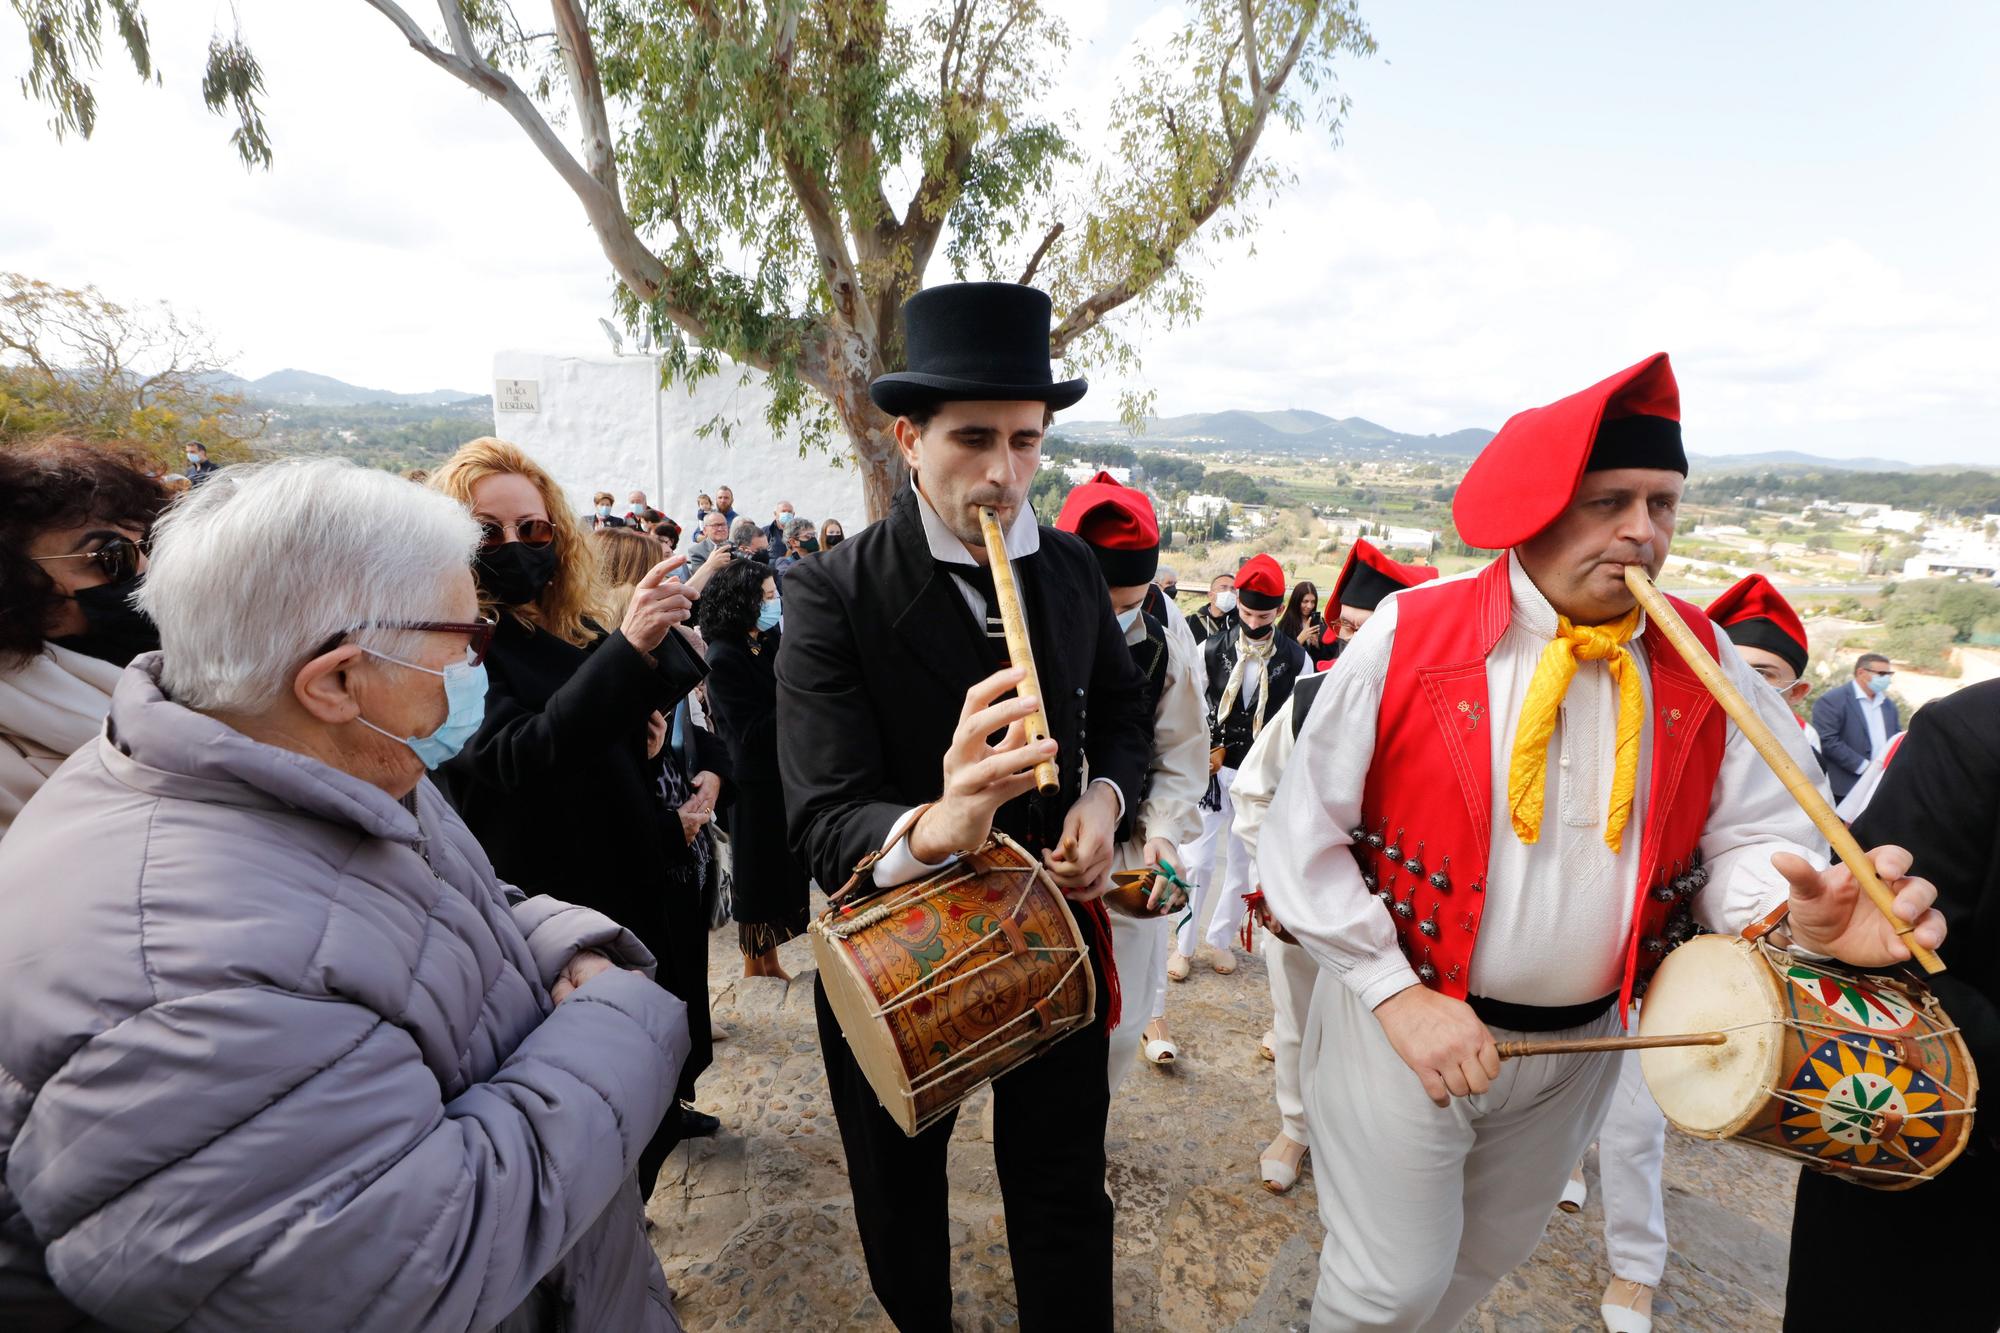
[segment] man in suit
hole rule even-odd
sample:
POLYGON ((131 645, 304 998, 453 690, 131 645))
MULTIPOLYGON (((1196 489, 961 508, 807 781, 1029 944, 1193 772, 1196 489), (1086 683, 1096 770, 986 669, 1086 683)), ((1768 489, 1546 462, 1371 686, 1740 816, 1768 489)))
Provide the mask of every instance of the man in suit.
POLYGON ((1887 697, 1894 675, 1887 657, 1869 652, 1858 659, 1852 684, 1828 691, 1813 706, 1813 726, 1821 741, 1821 753, 1836 803, 1844 798, 1901 728, 1895 703, 1887 697))
MULTIPOLYGON (((1112 1325, 1112 1206, 1104 1188, 1107 1032, 1120 1018, 1101 894, 1117 843, 1130 836, 1153 743, 1145 682, 1117 624, 1094 555, 1075 536, 1038 525, 1027 501, 1050 415, 1082 397, 1085 381, 1054 382, 1048 360, 1049 297, 1016 284, 974 283, 928 288, 904 306, 908 370, 878 377, 870 396, 893 419, 896 442, 913 476, 883 520, 789 574, 785 638, 776 664, 782 773, 794 852, 823 886, 841 886, 864 860, 873 889, 920 879, 1002 830, 1037 854, 1078 907, 1092 967, 1102 979, 1094 1021, 995 1081, 994 1145, 1022 1329, 1109 1329, 1112 1325), (1039 670, 1041 700, 1008 697, 1023 677, 1009 665, 978 516, 991 506, 1003 525, 1039 670), (1034 794, 1034 766, 1053 759, 1061 777, 1053 799, 1034 794), (1029 742, 1023 723, 1039 701, 1048 716, 1049 738, 1029 742)), ((907 1333, 953 1327, 946 1155, 952 1115, 909 1137, 879 1104, 841 1033, 821 986, 816 995, 820 1039, 872 1286, 889 1317, 907 1333)))
MULTIPOLYGON (((1984 1333, 2000 1326, 2000 1286, 1991 1279, 1992 1206, 2000 1194, 2000 1121, 1982 1112, 1974 1118, 1973 1143, 1961 1157, 1919 1190, 1862 1190, 1835 1176, 1802 1169, 1797 1187, 1784 1327, 1788 1330, 1886 1327, 1919 1323, 1940 1333, 1984 1333), (1853 1236, 1923 1236, 1926 1314, 1913 1322, 1907 1287, 1894 1282, 1853 1281, 1853 1236)), ((1888 842, 1910 849, 1912 871, 1937 885, 1937 905, 1953 923, 1947 971, 1925 978, 1963 1035, 1975 1067, 1988 1076, 2000 1066, 2000 875, 2000 680, 1965 687, 1917 712, 1873 799, 1852 827, 1863 847, 1888 842)))

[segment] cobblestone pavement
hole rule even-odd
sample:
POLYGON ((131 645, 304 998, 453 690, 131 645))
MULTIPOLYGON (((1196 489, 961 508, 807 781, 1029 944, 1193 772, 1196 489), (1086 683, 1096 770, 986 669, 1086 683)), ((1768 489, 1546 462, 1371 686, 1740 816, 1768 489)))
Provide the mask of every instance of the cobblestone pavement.
MULTIPOLYGON (((814 1030, 809 944, 793 940, 781 954, 796 981, 742 980, 732 927, 710 942, 715 1019, 729 1034, 700 1085, 698 1104, 723 1118, 723 1134, 682 1148, 667 1165, 649 1209, 656 1244, 690 1330, 889 1330, 868 1288, 814 1030)), ((1255 1051, 1271 1009, 1262 961, 1252 958, 1227 978, 1201 967, 1169 996, 1169 1016, 1184 1057, 1171 1073, 1142 1067, 1125 1080, 1108 1124, 1109 1185, 1117 1205, 1116 1274, 1119 1328, 1133 1330, 1305 1330, 1320 1236, 1309 1172, 1289 1196, 1271 1196, 1256 1181, 1256 1156, 1276 1131, 1269 1066, 1255 1051)), ((1666 1161, 1668 1224, 1675 1252, 1654 1308, 1658 1330, 1758 1330, 1778 1328, 1795 1168, 1765 1154, 1673 1136, 1666 1161)), ((1502 1284, 1464 1325, 1465 1330, 1595 1330, 1599 1296, 1608 1278, 1592 1156, 1590 1203, 1581 1215, 1555 1217, 1534 1259, 1502 1284)), ((1013 1327, 1011 1278, 991 1148, 981 1135, 983 1092, 961 1114, 950 1154, 954 1277, 964 1330, 1013 1327)))

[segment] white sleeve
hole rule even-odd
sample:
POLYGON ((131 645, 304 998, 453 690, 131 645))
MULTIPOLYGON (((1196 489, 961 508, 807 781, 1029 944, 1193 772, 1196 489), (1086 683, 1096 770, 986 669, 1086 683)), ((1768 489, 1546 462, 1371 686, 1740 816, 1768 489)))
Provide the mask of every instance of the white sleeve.
POLYGON ((892 824, 886 842, 889 849, 873 867, 872 876, 877 887, 890 888, 918 879, 952 863, 958 858, 955 853, 939 863, 927 863, 918 859, 910 849, 909 840, 901 837, 904 829, 920 814, 922 807, 913 807, 892 824))
POLYGON ((1136 835, 1140 840, 1159 836, 1179 846, 1194 841, 1202 825, 1198 805, 1208 785, 1208 733, 1197 658, 1183 626, 1182 636, 1167 634, 1168 675, 1156 712, 1149 787, 1139 810, 1136 835))
MULTIPOLYGON (((1769 862, 1775 852, 1793 852, 1821 869, 1827 865, 1823 838, 1780 780, 1733 722, 1729 722, 1724 756, 1717 777, 1700 846, 1709 874, 1708 884, 1691 905, 1697 922, 1720 934, 1736 934, 1774 909, 1789 894, 1788 884, 1769 862)), ((1725 634, 1717 633, 1718 659, 1727 677, 1753 706, 1792 758, 1817 783, 1823 796, 1828 795, 1825 778, 1789 708, 1747 665, 1725 634)))
POLYGON ((1390 917, 1364 886, 1350 848, 1349 830, 1358 825, 1395 627, 1395 598, 1387 599, 1344 650, 1331 678, 1324 684, 1271 800, 1266 822, 1283 835, 1261 844, 1257 865, 1270 910, 1319 964, 1340 979, 1370 1008, 1419 981, 1400 949, 1390 917))
POLYGON ((1298 696, 1295 688, 1293 693, 1274 715, 1268 718, 1238 769, 1230 788, 1230 799, 1234 812, 1233 833, 1247 851, 1253 866, 1257 864, 1259 838, 1280 779, 1294 752, 1293 717, 1298 696))

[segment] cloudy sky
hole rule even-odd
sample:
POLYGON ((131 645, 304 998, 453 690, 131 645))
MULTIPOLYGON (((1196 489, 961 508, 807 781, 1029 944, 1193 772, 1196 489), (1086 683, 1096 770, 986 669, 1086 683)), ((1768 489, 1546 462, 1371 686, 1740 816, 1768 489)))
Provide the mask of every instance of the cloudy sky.
MULTIPOLYGON (((1146 335, 1144 379, 1164 412, 1299 406, 1420 432, 1499 424, 1510 411, 1560 395, 1662 348, 1675 355, 1692 449, 1713 454, 1783 448, 1939 462, 2000 460, 2000 267, 1991 241, 2000 211, 2000 93, 1983 64, 2000 40, 2000 7, 1980 3, 1613 6, 1587 2, 1364 4, 1381 51, 1344 71, 1353 110, 1338 150, 1318 134, 1271 141, 1299 178, 1247 251, 1207 265, 1207 315, 1198 328, 1146 335)), ((279 161, 272 173, 244 174, 197 96, 202 52, 229 4, 179 0, 151 6, 162 86, 145 86, 108 58, 96 138, 59 144, 13 84, 28 64, 19 22, 0 17, 0 266, 134 300, 166 299, 199 312, 252 376, 294 365, 378 388, 487 390, 495 349, 599 350, 611 281, 579 208, 505 116, 422 61, 361 0, 243 0, 235 7, 266 71, 279 161)), ((1172 7, 1132 0, 1064 0, 1079 42, 1070 68, 1051 81, 1085 125, 1110 96, 1128 48, 1172 23, 1172 7)), ((1083 415, 1110 415, 1118 385, 1099 385, 1083 415)))

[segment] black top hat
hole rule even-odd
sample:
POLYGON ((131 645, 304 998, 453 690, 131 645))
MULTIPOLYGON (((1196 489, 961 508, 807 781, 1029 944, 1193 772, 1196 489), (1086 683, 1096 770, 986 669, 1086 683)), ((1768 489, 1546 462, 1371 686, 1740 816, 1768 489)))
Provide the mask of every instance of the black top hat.
POLYGON ((1065 409, 1080 400, 1088 388, 1086 379, 1053 380, 1048 343, 1053 305, 1048 295, 1036 288, 1005 282, 951 283, 922 290, 903 304, 907 369, 882 375, 870 384, 871 399, 885 412, 895 417, 944 401, 1042 401, 1052 410, 1065 409))

